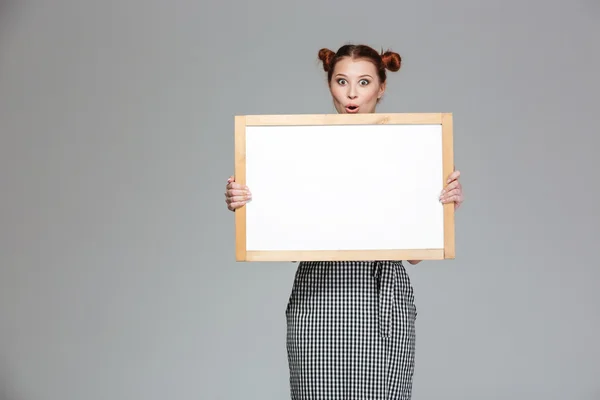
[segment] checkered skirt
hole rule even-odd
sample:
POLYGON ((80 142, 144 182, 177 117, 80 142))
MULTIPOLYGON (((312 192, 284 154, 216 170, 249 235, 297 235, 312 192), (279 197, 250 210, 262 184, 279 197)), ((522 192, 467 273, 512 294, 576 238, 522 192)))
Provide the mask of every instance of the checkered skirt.
POLYGON ((410 279, 401 261, 346 261, 299 262, 286 311, 287 329, 287 349, 290 372, 291 400, 407 400, 411 398, 415 350, 415 329, 416 311, 410 279))

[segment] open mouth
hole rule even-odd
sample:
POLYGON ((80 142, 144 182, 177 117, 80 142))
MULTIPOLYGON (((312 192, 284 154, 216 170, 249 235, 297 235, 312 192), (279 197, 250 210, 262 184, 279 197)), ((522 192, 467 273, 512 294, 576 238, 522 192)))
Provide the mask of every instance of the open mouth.
POLYGON ((348 105, 350 106, 346 106, 346 108, 345 108, 348 113, 354 113, 358 112, 359 107, 355 105, 348 105))

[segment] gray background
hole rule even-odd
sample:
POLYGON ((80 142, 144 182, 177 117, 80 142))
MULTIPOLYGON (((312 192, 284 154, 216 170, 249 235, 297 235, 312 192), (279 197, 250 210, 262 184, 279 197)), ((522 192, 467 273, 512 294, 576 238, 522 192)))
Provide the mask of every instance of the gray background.
POLYGON ((379 111, 452 111, 455 115, 455 153, 467 200, 457 215, 457 260, 407 266, 414 283, 419 314, 414 399, 600 399, 600 304, 598 249, 598 94, 600 90, 600 7, 598 1, 409 1, 287 2, 275 1, 231 2, 119 0, 1 2, 0 15, 0 400, 289 399, 284 313, 296 265, 289 263, 235 264, 233 216, 224 206, 224 181, 233 171, 233 117, 237 114, 334 112, 316 56, 320 47, 336 48, 350 40, 399 51, 405 63, 400 73, 390 74, 389 91, 379 111))

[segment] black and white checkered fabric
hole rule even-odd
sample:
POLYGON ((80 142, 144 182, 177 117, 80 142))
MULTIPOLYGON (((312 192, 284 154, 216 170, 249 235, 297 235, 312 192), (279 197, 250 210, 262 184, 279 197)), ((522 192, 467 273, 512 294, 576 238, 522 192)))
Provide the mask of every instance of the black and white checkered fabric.
POLYGON ((290 371, 291 400, 407 400, 411 398, 415 350, 415 330, 416 310, 410 279, 401 261, 337 262, 300 262, 286 311, 287 327, 287 348, 290 371))

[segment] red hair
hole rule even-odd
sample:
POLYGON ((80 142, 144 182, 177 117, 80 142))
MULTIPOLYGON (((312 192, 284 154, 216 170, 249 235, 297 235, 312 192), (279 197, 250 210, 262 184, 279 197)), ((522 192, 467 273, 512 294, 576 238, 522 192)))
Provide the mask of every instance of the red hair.
POLYGON ((349 57, 353 59, 366 59, 374 64, 378 72, 380 83, 386 82, 386 69, 394 72, 399 70, 401 66, 401 58, 399 54, 389 50, 379 53, 371 47, 366 45, 360 45, 346 44, 341 47, 335 52, 326 48, 319 50, 318 55, 319 60, 323 63, 323 68, 328 74, 328 82, 331 82, 333 71, 337 62, 344 57, 349 57))

